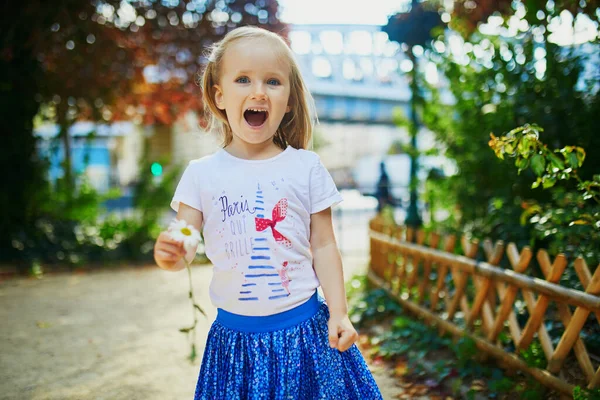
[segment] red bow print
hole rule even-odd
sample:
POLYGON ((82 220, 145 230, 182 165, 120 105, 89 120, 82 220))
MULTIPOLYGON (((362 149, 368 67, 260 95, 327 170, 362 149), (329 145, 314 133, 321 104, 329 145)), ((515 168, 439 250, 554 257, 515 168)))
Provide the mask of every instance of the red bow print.
POLYGON ((282 244, 287 248, 291 247, 291 243, 288 239, 275 229, 275 225, 279 222, 285 219, 287 212, 288 204, 287 199, 283 198, 276 204, 272 212, 272 220, 261 218, 255 217, 256 231, 263 231, 269 227, 271 227, 273 235, 276 241, 282 244))

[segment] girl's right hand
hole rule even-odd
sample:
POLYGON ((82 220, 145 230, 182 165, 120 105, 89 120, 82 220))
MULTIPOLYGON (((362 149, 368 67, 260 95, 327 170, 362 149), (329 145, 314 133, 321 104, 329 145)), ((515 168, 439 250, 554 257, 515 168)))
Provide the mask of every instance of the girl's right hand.
POLYGON ((154 249, 154 258, 157 264, 161 269, 174 271, 181 269, 177 264, 186 254, 183 243, 173 240, 168 231, 162 231, 158 237, 154 249))

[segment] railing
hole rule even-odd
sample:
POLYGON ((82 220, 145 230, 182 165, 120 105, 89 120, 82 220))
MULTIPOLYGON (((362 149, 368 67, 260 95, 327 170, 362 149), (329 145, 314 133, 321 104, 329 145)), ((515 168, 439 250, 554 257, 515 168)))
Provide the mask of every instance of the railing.
POLYGON ((384 289, 408 310, 438 328, 440 333, 449 332, 455 337, 466 335, 473 339, 479 349, 498 359, 505 368, 518 369, 529 374, 546 386, 571 396, 573 389, 572 369, 577 367, 586 384, 576 383, 591 389, 600 386, 599 359, 594 356, 595 366, 579 334, 591 313, 595 314, 597 324, 600 320, 600 265, 592 276, 583 258, 575 259, 574 266, 585 292, 562 287, 558 283, 568 262, 564 255, 559 255, 552 261, 545 250, 538 251, 536 257, 545 280, 525 275, 533 256, 531 249, 526 247, 519 252, 513 242, 506 247, 500 240, 494 245, 487 239, 482 246, 487 262, 476 261, 480 246, 478 241, 470 241, 463 236, 461 243, 463 255, 454 254, 456 236, 442 237, 434 232, 428 236, 424 231, 385 225, 379 217, 370 221, 371 259, 368 276, 371 282, 384 289), (547 368, 534 368, 517 355, 530 346, 536 334, 547 361, 547 368), (550 337, 544 323, 545 318, 561 321, 565 328, 560 340, 550 337), (519 324, 514 307, 519 291, 530 315, 524 327, 519 324), (499 335, 503 332, 509 333, 516 351, 508 351, 500 344, 499 335), (577 361, 564 365, 572 349, 577 361), (505 254, 511 268, 500 266, 505 254), (549 309, 550 302, 555 302, 555 307, 549 309))

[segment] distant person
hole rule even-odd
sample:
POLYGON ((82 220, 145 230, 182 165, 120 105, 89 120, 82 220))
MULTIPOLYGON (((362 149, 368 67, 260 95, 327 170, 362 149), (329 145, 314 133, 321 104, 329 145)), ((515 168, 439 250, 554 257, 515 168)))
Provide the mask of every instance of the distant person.
MULTIPOLYGON (((194 399, 313 399, 380 400, 382 396, 355 342, 358 336, 348 316, 341 260, 332 225, 331 207, 342 200, 331 176, 315 153, 306 149, 312 135, 311 98, 290 48, 278 34, 254 27, 241 27, 231 31, 212 48, 202 79, 203 99, 213 128, 224 135, 223 147, 213 154, 191 162, 183 174, 171 203, 179 218, 204 232, 206 254, 214 265, 210 291, 211 302, 218 308, 216 320, 209 331, 194 399), (318 297, 317 289, 321 284, 326 302, 318 297)), ((157 239, 154 256, 159 268, 175 272, 186 268, 182 258, 194 257, 164 231, 157 239)))
POLYGON ((389 176, 388 176, 384 162, 382 161, 380 164, 380 177, 376 187, 376 191, 375 196, 378 201, 377 210, 378 213, 381 212, 386 205, 395 206, 395 201, 391 194, 390 187, 391 185, 389 176))

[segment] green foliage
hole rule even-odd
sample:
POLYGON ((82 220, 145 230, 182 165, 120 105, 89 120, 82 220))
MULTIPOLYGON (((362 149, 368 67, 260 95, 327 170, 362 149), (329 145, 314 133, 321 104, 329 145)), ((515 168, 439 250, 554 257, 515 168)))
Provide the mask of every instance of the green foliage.
MULTIPOLYGON (((354 277, 348 285, 349 311, 352 322, 364 328, 375 323, 386 323, 386 329, 373 331, 370 341, 373 351, 378 355, 388 359, 407 358, 409 369, 413 375, 436 375, 432 378, 439 383, 448 378, 452 378, 453 393, 457 393, 467 379, 481 379, 487 384, 486 394, 488 398, 499 398, 503 395, 517 392, 520 398, 541 399, 544 388, 530 379, 525 385, 517 386, 514 380, 504 375, 503 371, 492 364, 485 364, 478 361, 479 351, 474 340, 465 335, 454 342, 447 336, 439 336, 438 330, 402 312, 402 308, 382 289, 370 289, 365 277, 354 277), (439 353, 435 353, 437 357, 431 368, 425 368, 423 360, 434 351, 449 350, 454 357, 439 359, 439 353), (389 320, 391 324, 387 327, 389 320)), ((472 390, 471 395, 476 393, 472 390)))
MULTIPOLYGON (((503 136, 497 137, 492 134, 489 144, 499 159, 504 159, 506 155, 513 159, 519 173, 531 169, 537 178, 531 188, 542 188, 552 192, 551 201, 542 203, 530 199, 522 203, 523 210, 520 219, 522 225, 529 223, 533 226, 532 234, 552 254, 564 253, 572 259, 580 255, 584 257, 593 270, 600 260, 600 175, 593 175, 592 180, 584 180, 579 176, 586 154, 583 148, 575 146, 566 146, 561 149, 551 150, 539 139, 542 129, 534 125, 527 125, 512 130, 503 136), (576 187, 567 185, 573 181, 578 183, 576 187)), ((578 280, 571 271, 564 274, 563 281, 570 286, 579 288, 578 280)))
MULTIPOLYGON (((434 46, 438 51, 425 52, 444 74, 454 100, 450 105, 436 88, 428 88, 422 112, 425 125, 435 132, 445 151, 445 155, 456 162, 459 173, 449 179, 445 189, 455 197, 460 212, 449 206, 452 215, 458 216, 460 225, 470 224, 486 227, 488 231, 501 230, 508 236, 502 239, 524 238, 528 237, 528 228, 519 225, 520 202, 514 199, 531 199, 541 202, 547 201, 550 193, 537 191, 531 188, 531 182, 541 176, 540 186, 548 186, 562 178, 552 170, 562 165, 573 166, 580 161, 583 153, 566 145, 573 143, 590 151, 600 146, 595 119, 600 109, 600 96, 594 86, 598 84, 600 76, 590 73, 588 81, 584 81, 583 68, 589 59, 581 47, 560 47, 548 41, 547 21, 560 13, 562 5, 546 9, 543 2, 513 2, 511 7, 523 7, 523 20, 530 22, 527 29, 513 37, 485 35, 477 31, 468 37, 459 55, 449 43, 453 32, 446 32, 437 39, 445 45, 434 46), (532 157, 528 164, 529 168, 521 173, 491 155, 487 148, 487 138, 490 132, 506 132, 529 121, 533 121, 545 127, 542 140, 557 148, 565 148, 565 153, 554 153, 545 161, 539 156, 532 157), (502 211, 508 219, 487 221, 493 199, 501 199, 509 210, 502 211), (546 69, 542 74, 539 70, 539 57, 543 52, 546 69), (537 11, 543 11, 547 19, 536 19, 537 11), (505 225, 492 228, 488 226, 490 222, 505 225)), ((600 160, 596 157, 579 168, 578 172, 583 182, 593 182, 593 177, 600 169, 600 160)))
POLYGON ((471 371, 473 367, 472 365, 475 360, 477 353, 477 348, 474 340, 466 336, 463 336, 454 344, 452 349, 457 356, 458 360, 458 366, 462 371, 463 374, 471 371))
MULTIPOLYGON (((141 211, 143 218, 149 221, 155 221, 170 203, 175 187, 178 178, 181 172, 181 168, 176 166, 170 168, 158 179, 151 173, 151 167, 154 161, 147 160, 141 163, 141 171, 143 171, 137 181, 133 200, 135 208, 141 211)), ((165 159, 159 162, 164 165, 167 163, 165 159)))
POLYGON ((580 386, 576 386, 573 390, 573 400, 600 400, 600 389, 591 389, 581 388, 580 386))
POLYGON ((13 246, 20 252, 23 263, 22 268, 26 268, 32 262, 36 263, 78 266, 89 262, 106 263, 141 260, 150 260, 154 239, 158 233, 155 224, 151 224, 137 216, 124 218, 109 216, 103 219, 95 219, 79 222, 73 220, 44 218, 37 219, 34 229, 23 231, 13 239, 13 246))
POLYGON ((90 221, 95 219, 102 211, 102 203, 107 200, 119 197, 121 192, 118 189, 112 190, 105 194, 99 194, 90 183, 88 178, 80 174, 77 177, 78 185, 72 192, 71 188, 63 178, 57 179, 54 185, 50 183, 46 186, 45 201, 40 208, 41 214, 45 217, 51 219, 57 219, 77 221, 90 221))
POLYGON ((362 276, 360 277, 356 276, 349 283, 347 289, 349 308, 349 316, 353 324, 359 327, 367 322, 371 322, 375 320, 381 320, 392 315, 396 315, 401 311, 401 307, 387 295, 383 289, 368 290, 366 277, 362 276))
POLYGON ((425 355, 430 351, 446 347, 450 344, 449 339, 440 337, 434 329, 413 319, 403 316, 399 316, 393 319, 391 330, 384 332, 380 338, 379 354, 385 357, 392 357, 405 354, 409 352, 418 353, 425 355))
POLYGON ((35 266, 44 265, 60 265, 79 266, 90 262, 101 263, 117 263, 127 261, 151 261, 154 242, 161 229, 158 223, 160 215, 166 210, 180 169, 174 168, 166 174, 160 182, 147 177, 151 175, 149 168, 143 170, 136 192, 136 208, 131 215, 124 217, 116 214, 108 215, 102 205, 104 201, 117 195, 114 191, 106 195, 99 195, 84 178, 70 197, 66 192, 68 187, 59 180, 54 186, 49 184, 43 192, 45 201, 39 208, 45 212, 33 222, 33 226, 24 226, 13 236, 12 245, 21 261, 20 269, 40 270, 35 266))
MULTIPOLYGON (((502 370, 498 369, 493 369, 491 375, 491 379, 488 384, 489 390, 493 393, 507 393, 514 389, 515 382, 511 379, 507 377, 503 374, 502 370)), ((497 397, 496 395, 492 397, 497 397)))
POLYGON ((547 362, 546 358, 541 345, 538 340, 534 340, 529 346, 526 350, 520 352, 519 355, 524 359, 528 366, 542 369, 546 368, 547 362))
POLYGON ((520 395, 519 398, 525 400, 543 400, 546 398, 544 394, 546 390, 541 384, 536 381, 529 379, 528 381, 528 385, 524 387, 521 387, 520 395))
POLYGON ((487 208, 487 214, 480 218, 470 221, 464 222, 463 227, 460 233, 465 233, 475 238, 492 238, 495 240, 502 240, 506 242, 514 242, 520 249, 524 246, 533 246, 534 244, 531 238, 531 227, 528 225, 522 225, 519 219, 522 214, 522 207, 523 200, 518 197, 510 199, 499 197, 494 197, 489 200, 487 208))
POLYGON ((600 204, 600 175, 594 175, 593 181, 582 181, 576 171, 582 167, 586 154, 583 148, 575 146, 567 146, 558 150, 549 150, 546 145, 539 140, 540 134, 544 130, 536 125, 526 125, 512 130, 500 138, 490 134, 491 139, 488 144, 494 151, 498 158, 504 159, 505 155, 514 158, 519 174, 530 167, 538 178, 531 186, 535 189, 541 185, 545 189, 553 187, 560 180, 576 179, 579 183, 578 189, 583 190, 584 200, 593 199, 600 204))

